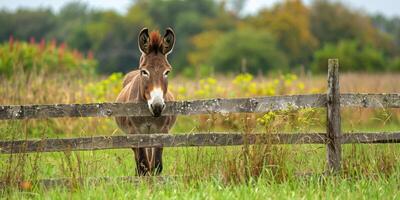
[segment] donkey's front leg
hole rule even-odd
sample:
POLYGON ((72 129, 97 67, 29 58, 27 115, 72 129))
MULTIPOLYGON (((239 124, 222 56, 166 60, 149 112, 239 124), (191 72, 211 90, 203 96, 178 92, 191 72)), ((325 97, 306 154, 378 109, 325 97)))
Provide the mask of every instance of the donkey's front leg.
POLYGON ((163 148, 155 148, 155 175, 159 175, 162 171, 163 169, 162 158, 163 148))
POLYGON ((138 176, 144 176, 148 174, 149 172, 149 168, 146 157, 145 152, 145 148, 132 148, 132 149, 134 152, 135 159, 136 165, 136 171, 138 176))

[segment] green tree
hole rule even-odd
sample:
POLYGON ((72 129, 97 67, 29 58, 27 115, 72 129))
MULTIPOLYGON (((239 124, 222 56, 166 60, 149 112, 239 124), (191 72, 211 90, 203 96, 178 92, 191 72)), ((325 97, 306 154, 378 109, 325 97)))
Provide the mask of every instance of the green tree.
POLYGON ((390 50, 391 55, 394 56, 398 55, 400 52, 400 17, 386 18, 385 16, 381 15, 374 15, 376 16, 372 16, 372 21, 375 27, 376 27, 380 30, 388 35, 387 37, 389 37, 394 41, 393 44, 394 44, 390 50))
POLYGON ((87 51, 92 48, 92 44, 90 41, 90 37, 86 31, 86 27, 92 20, 92 12, 89 11, 88 5, 80 2, 71 2, 62 7, 58 15, 55 16, 56 26, 53 31, 47 34, 47 38, 50 39, 54 38, 60 41, 66 42, 70 46, 78 49, 82 51, 87 51))
POLYGON ((0 12, 0 40, 5 41, 11 36, 17 39, 24 40, 28 40, 32 38, 40 39, 45 37, 47 33, 54 29, 56 24, 55 19, 53 14, 50 10, 44 9, 33 10, 19 9, 14 13, 10 13, 4 10, 0 12))
POLYGON ((214 46, 211 50, 212 52, 210 56, 210 65, 214 65, 216 70, 220 72, 228 72, 226 71, 237 72, 242 71, 244 66, 246 71, 253 73, 266 72, 270 70, 285 70, 287 67, 287 60, 285 54, 283 53, 277 48, 275 39, 270 33, 253 29, 244 29, 227 33, 219 37, 214 46))
POLYGON ((278 44, 282 51, 286 52, 290 60, 290 65, 307 64, 311 58, 312 52, 316 49, 318 42, 311 32, 309 22, 309 11, 300 0, 288 0, 281 3, 277 4, 271 9, 264 9, 255 17, 251 19, 249 23, 252 23, 257 29, 264 28, 268 29, 278 40, 278 44))
POLYGON ((327 68, 327 60, 330 58, 339 58, 340 62, 340 71, 381 71, 385 70, 386 63, 382 52, 374 48, 370 45, 364 44, 356 40, 343 40, 336 44, 331 44, 327 43, 321 50, 316 51, 314 55, 313 70, 316 72, 326 72, 327 68))
POLYGON ((389 63, 389 68, 387 68, 391 71, 395 71, 400 72, 400 57, 396 57, 392 59, 391 59, 389 63))
POLYGON ((326 43, 336 43, 342 40, 351 40, 356 39, 363 43, 368 44, 380 49, 387 51, 391 48, 392 41, 381 32, 374 27, 370 18, 360 12, 348 9, 342 4, 338 2, 333 3, 325 0, 315 0, 311 7, 311 29, 314 35, 318 38, 322 45, 326 43))
POLYGON ((99 67, 99 71, 103 73, 109 73, 117 71, 127 72, 128 71, 136 68, 139 61, 139 51, 137 47, 137 34, 142 27, 137 24, 132 25, 122 16, 112 11, 104 11, 95 14, 98 19, 95 21, 87 25, 86 32, 90 39, 90 42, 97 58, 101 64, 99 67))

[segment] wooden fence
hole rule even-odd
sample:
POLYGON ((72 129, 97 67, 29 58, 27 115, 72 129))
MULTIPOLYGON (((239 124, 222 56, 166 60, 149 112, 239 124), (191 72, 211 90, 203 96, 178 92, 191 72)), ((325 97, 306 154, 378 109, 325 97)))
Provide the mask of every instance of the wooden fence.
MULTIPOLYGON (((0 153, 19 153, 73 151, 110 149, 117 149, 137 147, 150 147, 154 146, 165 147, 214 146, 224 146, 250 144, 323 144, 327 144, 327 160, 329 171, 339 172, 341 164, 341 145, 349 143, 400 143, 400 132, 388 133, 352 133, 342 134, 341 128, 340 107, 382 108, 400 108, 400 94, 339 94, 339 64, 337 59, 329 59, 328 64, 328 89, 327 94, 295 95, 232 99, 220 99, 185 101, 168 102, 162 115, 179 115, 242 113, 261 113, 272 111, 288 109, 317 108, 327 108, 327 133, 301 133, 295 134, 291 133, 269 134, 211 133, 202 133, 182 135, 153 134, 149 135, 102 136, 60 139, 48 139, 5 141, 0 141, 0 153)), ((44 105, 16 105, 0 106, 0 120, 12 120, 42 118, 75 117, 104 117, 127 116, 151 116, 146 104, 126 103, 93 103, 91 104, 66 104, 44 105)))

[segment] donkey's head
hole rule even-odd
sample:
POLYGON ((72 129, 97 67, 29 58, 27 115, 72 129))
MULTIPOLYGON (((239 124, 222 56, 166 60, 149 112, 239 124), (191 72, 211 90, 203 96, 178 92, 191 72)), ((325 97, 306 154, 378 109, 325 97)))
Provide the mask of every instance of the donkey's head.
POLYGON ((156 117, 160 116, 165 106, 164 98, 167 93, 168 84, 167 77, 172 68, 167 59, 167 55, 172 51, 175 41, 175 34, 171 28, 167 28, 163 37, 158 32, 154 31, 149 34, 148 29, 144 27, 141 31, 138 38, 138 42, 139 48, 142 53, 140 60, 139 71, 140 69, 141 93, 142 97, 147 101, 150 112, 156 117))

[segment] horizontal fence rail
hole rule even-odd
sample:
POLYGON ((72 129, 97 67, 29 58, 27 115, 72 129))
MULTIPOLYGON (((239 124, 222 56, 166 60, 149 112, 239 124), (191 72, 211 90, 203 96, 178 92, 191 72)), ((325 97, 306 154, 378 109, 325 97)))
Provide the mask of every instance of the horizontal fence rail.
POLYGON ((342 93, 344 94, 340 94, 340 106, 343 107, 353 107, 374 108, 400 108, 400 93, 384 94, 350 94, 342 93))
MULTIPOLYGON (((326 107, 326 94, 312 94, 308 95, 272 96, 252 98, 224 99, 199 100, 167 102, 163 115, 193 115, 197 114, 228 113, 260 113, 277 110, 307 108, 319 108, 326 107)), ((14 105, 0 106, 0 120, 20 119, 41 118, 78 117, 95 117, 130 116, 151 116, 147 104, 139 103, 93 103, 89 104, 65 104, 43 105, 14 105)), ((341 107, 385 108, 400 108, 400 94, 340 94, 341 107)))
MULTIPOLYGON (((179 135, 161 134, 155 134, 108 136, 85 137, 77 138, 55 139, 22 140, 12 141, 0 141, 0 153, 21 153, 44 152, 79 151, 109 149, 121 149, 137 147, 189 147, 212 146, 232 146, 248 144, 248 145, 261 144, 327 144, 328 139, 325 133, 291 133, 269 134, 262 133, 254 134, 226 133, 200 133, 196 134, 179 135)), ((341 141, 342 144, 357 143, 400 143, 400 132, 396 133, 386 133, 358 133, 342 134, 341 141)))
POLYGON ((109 176, 107 177, 83 177, 73 178, 69 177, 59 178, 41 179, 35 180, 15 180, 12 182, 0 181, 0 190, 10 185, 15 185, 21 188, 28 189, 39 186, 45 188, 62 187, 66 187, 75 188, 79 186, 86 186, 84 185, 92 186, 101 184, 105 184, 115 183, 119 184, 124 183, 130 183, 134 185, 138 185, 144 182, 153 182, 158 184, 163 183, 185 179, 193 178, 190 176, 132 176, 127 176, 113 177, 109 176))
MULTIPOLYGON (((275 96, 253 98, 219 99, 184 101, 166 102, 166 108, 163 112, 163 115, 190 115, 199 114, 222 113, 240 113, 263 112, 274 110, 279 110, 287 108, 290 106, 303 107, 323 107, 326 103, 326 95, 320 94, 312 95, 275 96)), ((0 106, 0 119, 15 119, 38 118, 73 117, 100 117, 123 116, 151 116, 147 104, 141 103, 95 103, 93 104, 68 104, 48 105, 0 106)))
POLYGON ((174 135, 166 134, 146 134, 111 136, 82 137, 78 138, 60 139, 48 139, 8 141, 0 141, 0 153, 44 152, 67 151, 97 150, 102 149, 115 149, 139 147, 185 147, 208 146, 231 146, 247 144, 251 145, 257 143, 284 144, 325 143, 325 134, 249 134, 227 133, 199 133, 197 134, 174 135))

